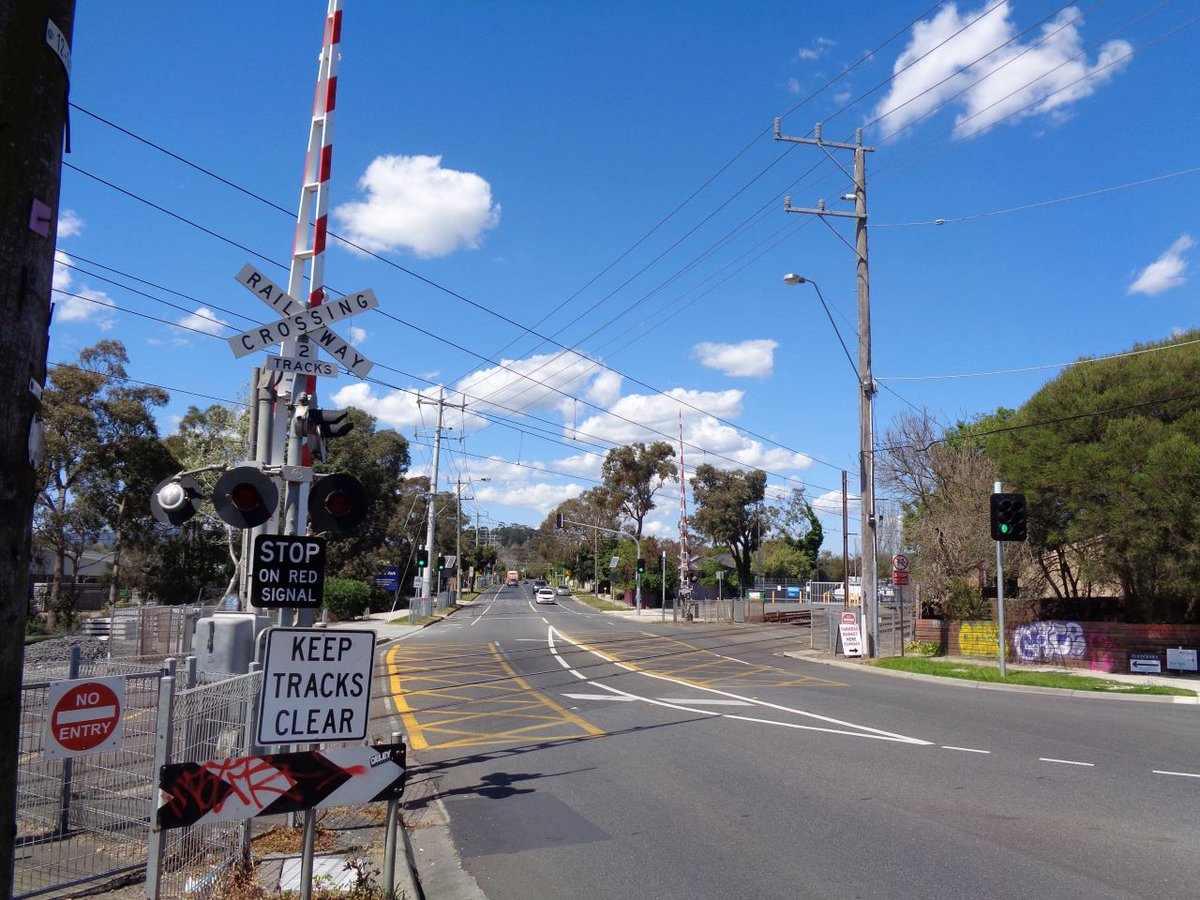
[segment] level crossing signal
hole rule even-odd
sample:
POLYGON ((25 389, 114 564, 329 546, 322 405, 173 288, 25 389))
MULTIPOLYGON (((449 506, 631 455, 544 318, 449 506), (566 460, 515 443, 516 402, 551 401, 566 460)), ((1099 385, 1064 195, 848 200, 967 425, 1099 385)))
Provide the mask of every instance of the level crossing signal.
POLYGON ((309 520, 315 533, 325 532, 337 535, 350 534, 366 518, 369 502, 366 492, 361 483, 351 475, 339 473, 321 477, 310 491, 308 507, 309 520))
POLYGON ((216 512, 225 522, 238 528, 253 528, 266 523, 278 510, 279 490, 274 480, 254 466, 240 466, 229 470, 220 477, 214 489, 213 502, 216 512))
POLYGON ((156 486, 152 494, 150 504, 153 517, 161 523, 176 526, 181 525, 197 513, 196 501, 202 497, 199 483, 192 476, 180 475, 166 478, 156 486))
POLYGON ((1027 537, 1027 508, 1025 495, 1017 493, 995 493, 991 495, 990 508, 991 536, 995 541, 1025 541, 1027 537))

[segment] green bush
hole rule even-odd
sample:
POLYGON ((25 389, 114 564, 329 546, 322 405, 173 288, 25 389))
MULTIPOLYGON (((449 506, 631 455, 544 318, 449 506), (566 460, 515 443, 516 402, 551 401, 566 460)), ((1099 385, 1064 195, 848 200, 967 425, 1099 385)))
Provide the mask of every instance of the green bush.
POLYGON ((968 621, 988 618, 989 607, 980 590, 963 577, 953 577, 947 583, 947 596, 942 602, 942 607, 945 618, 963 621, 968 621))
POLYGON ((905 645, 906 652, 916 655, 928 657, 937 656, 941 655, 941 648, 939 643, 935 641, 918 641, 914 640, 905 645))
POLYGON ((345 621, 359 617, 370 608, 372 586, 362 581, 338 578, 327 578, 325 584, 323 606, 334 619, 345 621))

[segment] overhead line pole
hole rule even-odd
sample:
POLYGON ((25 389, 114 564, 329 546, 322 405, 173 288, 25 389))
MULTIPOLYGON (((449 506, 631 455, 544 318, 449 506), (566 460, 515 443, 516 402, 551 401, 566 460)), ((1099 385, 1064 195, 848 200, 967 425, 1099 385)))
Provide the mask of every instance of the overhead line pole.
MULTIPOLYGON (((418 395, 418 405, 429 404, 438 406, 438 414, 434 440, 431 476, 430 474, 426 538, 426 550, 430 557, 430 564, 424 567, 422 574, 422 596, 432 597, 432 571, 437 554, 436 547, 436 500, 439 471, 440 443, 446 402, 444 396, 444 388, 439 388, 439 396, 437 400, 428 400, 418 395)), ((465 409, 465 403, 458 407, 465 409)))
POLYGON ((842 168, 829 150, 851 150, 854 154, 853 180, 855 209, 853 213, 827 209, 824 199, 819 200, 816 209, 792 207, 790 197, 785 198, 785 211, 827 217, 853 218, 856 223, 856 271, 858 328, 860 516, 860 544, 862 555, 861 587, 863 608, 862 627, 868 657, 877 657, 878 615, 874 478, 873 398, 876 392, 872 374, 866 191, 866 154, 875 150, 862 144, 862 128, 857 129, 854 144, 823 141, 821 124, 814 125, 814 138, 787 137, 781 134, 781 119, 775 118, 774 140, 818 146, 837 165, 842 168))

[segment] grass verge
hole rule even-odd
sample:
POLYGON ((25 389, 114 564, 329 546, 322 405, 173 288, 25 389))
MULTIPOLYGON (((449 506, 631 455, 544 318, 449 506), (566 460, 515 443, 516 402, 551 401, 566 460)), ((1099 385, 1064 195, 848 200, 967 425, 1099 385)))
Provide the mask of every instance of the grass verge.
POLYGON ((580 593, 573 595, 575 599, 580 600, 591 607, 600 611, 621 611, 628 610, 631 608, 626 605, 603 600, 593 595, 580 593))
POLYGON ((1001 678, 997 667, 991 666, 919 657, 891 657, 879 660, 874 664, 885 669, 989 683, 999 683, 1093 692, 1131 694, 1183 696, 1195 697, 1196 691, 1167 686, 1128 683, 1066 673, 1007 669, 1005 677, 1001 678))

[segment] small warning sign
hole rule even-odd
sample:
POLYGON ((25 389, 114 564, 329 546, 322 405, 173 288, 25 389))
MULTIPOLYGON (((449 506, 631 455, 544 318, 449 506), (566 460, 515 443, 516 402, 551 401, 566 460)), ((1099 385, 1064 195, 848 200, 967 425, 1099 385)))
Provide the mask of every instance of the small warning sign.
POLYGON ((49 710, 44 745, 44 757, 49 760, 66 758, 114 749, 120 746, 122 718, 125 694, 125 679, 121 677, 65 681, 50 686, 47 701, 49 710))

